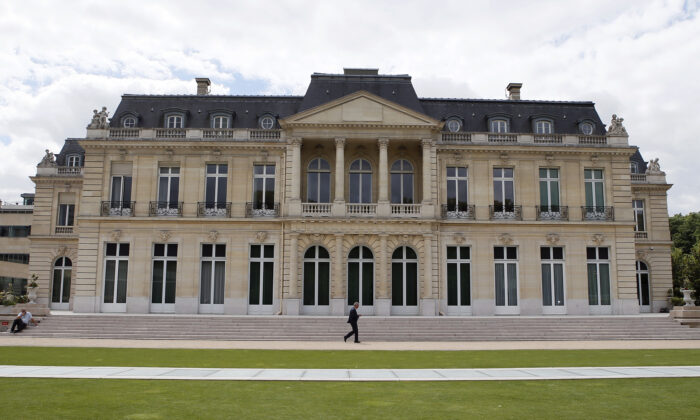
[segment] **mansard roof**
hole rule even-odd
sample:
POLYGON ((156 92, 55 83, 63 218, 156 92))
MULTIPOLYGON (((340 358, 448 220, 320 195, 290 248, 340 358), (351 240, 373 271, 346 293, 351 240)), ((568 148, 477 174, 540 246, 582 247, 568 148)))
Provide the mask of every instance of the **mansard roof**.
POLYGON ((72 155, 84 155, 84 150, 78 143, 79 139, 66 139, 60 152, 55 155, 56 164, 59 166, 65 166, 67 156, 72 155))
POLYGON ((110 122, 111 127, 119 127, 123 117, 130 115, 138 118, 137 127, 164 127, 164 116, 171 111, 185 114, 185 128, 202 128, 210 126, 210 118, 213 112, 229 112, 233 117, 232 128, 257 128, 260 116, 269 114, 281 119, 339 99, 359 91, 365 91, 414 111, 438 120, 456 117, 463 121, 462 132, 487 132, 488 116, 499 115, 506 116, 510 121, 510 131, 516 133, 528 133, 533 131, 532 121, 537 117, 545 117, 552 120, 556 134, 580 134, 579 123, 587 119, 594 124, 593 135, 605 135, 605 126, 597 113, 593 102, 538 101, 514 100, 418 98, 409 75, 350 74, 330 74, 314 73, 304 96, 243 96, 209 95, 124 95, 110 122))

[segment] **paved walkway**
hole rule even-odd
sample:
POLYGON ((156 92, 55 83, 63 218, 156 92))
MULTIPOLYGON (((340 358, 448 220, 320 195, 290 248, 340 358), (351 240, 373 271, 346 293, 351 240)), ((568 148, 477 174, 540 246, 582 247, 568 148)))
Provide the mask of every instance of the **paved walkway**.
POLYGON ((579 367, 533 368, 465 369, 265 369, 165 368, 143 367, 81 367, 59 366, 12 366, 0 365, 0 377, 19 378, 71 378, 94 379, 133 379, 208 380, 263 381, 446 381, 531 380, 596 379, 639 378, 661 378, 700 377, 700 366, 650 367, 579 367))
POLYGON ((700 349, 700 340, 615 340, 593 341, 508 341, 486 342, 377 342, 365 341, 360 344, 344 343, 340 338, 336 341, 235 341, 213 340, 127 340, 105 339, 47 338, 24 336, 20 335, 0 334, 0 346, 82 347, 139 348, 176 348, 199 349, 258 349, 281 350, 478 350, 579 350, 606 349, 700 349))

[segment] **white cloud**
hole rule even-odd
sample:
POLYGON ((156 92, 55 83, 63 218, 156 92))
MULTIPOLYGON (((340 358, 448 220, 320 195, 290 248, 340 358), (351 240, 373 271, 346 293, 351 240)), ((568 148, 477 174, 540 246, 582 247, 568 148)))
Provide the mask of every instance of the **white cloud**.
POLYGON ((13 200, 33 187, 28 179, 46 147, 58 151, 65 137, 81 137, 93 109, 104 104, 113 111, 123 93, 194 93, 193 75, 211 77, 216 93, 232 93, 248 79, 264 81, 265 93, 304 94, 311 72, 338 72, 344 67, 379 67, 383 73, 411 73, 419 97, 503 97, 504 86, 511 81, 523 82, 525 99, 593 100, 604 122, 614 113, 624 116, 632 144, 639 145, 645 158, 658 157, 673 186, 669 193, 670 213, 700 210, 699 190, 694 171, 700 147, 691 134, 698 109, 695 98, 699 88, 696 74, 700 66, 700 26, 697 1, 588 1, 575 3, 543 1, 522 2, 408 1, 281 1, 273 2, 169 1, 73 2, 70 9, 60 2, 48 1, 0 2, 0 136, 11 140, 0 142, 0 197, 13 200))

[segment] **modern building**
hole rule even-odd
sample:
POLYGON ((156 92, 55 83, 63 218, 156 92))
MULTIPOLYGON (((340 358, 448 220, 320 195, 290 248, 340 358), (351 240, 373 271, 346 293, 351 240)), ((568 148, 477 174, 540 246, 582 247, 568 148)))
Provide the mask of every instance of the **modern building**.
POLYGON ((30 242, 29 237, 31 230, 34 194, 26 193, 21 195, 23 200, 23 204, 0 202, 0 291, 10 290, 14 296, 26 294, 29 275, 29 258, 30 242))
POLYGON ((535 101, 520 99, 521 84, 509 83, 507 100, 418 98, 409 75, 381 75, 370 69, 345 69, 344 74, 313 74, 305 96, 222 96, 209 94, 209 79, 197 78, 197 95, 124 95, 110 121, 106 109, 95 110, 85 137, 68 139, 55 157, 49 151, 37 168, 29 270, 40 277, 39 301, 55 309, 89 312, 343 315, 356 300, 365 315, 449 315, 634 314, 665 309, 671 284, 671 263, 666 191, 670 188, 656 161, 645 162, 636 147, 630 145, 621 119, 614 116, 607 131, 592 102, 535 101))

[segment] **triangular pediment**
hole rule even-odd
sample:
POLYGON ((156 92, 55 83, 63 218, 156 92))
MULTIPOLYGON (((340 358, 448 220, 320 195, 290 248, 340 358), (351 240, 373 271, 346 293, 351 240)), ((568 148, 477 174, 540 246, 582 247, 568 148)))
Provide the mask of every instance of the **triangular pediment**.
POLYGON ((441 122, 421 113, 415 111, 365 91, 359 91, 288 117, 280 122, 282 126, 335 125, 368 125, 383 126, 438 127, 441 122))

